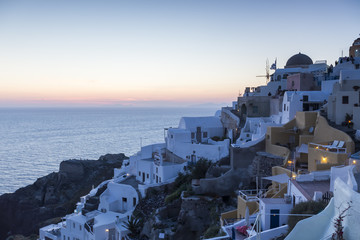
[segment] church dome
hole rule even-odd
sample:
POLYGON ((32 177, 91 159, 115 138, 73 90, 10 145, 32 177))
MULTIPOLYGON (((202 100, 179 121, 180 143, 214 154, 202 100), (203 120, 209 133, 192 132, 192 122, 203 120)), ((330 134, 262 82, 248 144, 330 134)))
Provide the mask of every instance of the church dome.
POLYGON ((295 55, 294 55, 288 59, 288 60, 286 64, 285 68, 304 67, 307 67, 309 65, 313 64, 313 63, 312 59, 308 56, 304 54, 300 53, 295 55))

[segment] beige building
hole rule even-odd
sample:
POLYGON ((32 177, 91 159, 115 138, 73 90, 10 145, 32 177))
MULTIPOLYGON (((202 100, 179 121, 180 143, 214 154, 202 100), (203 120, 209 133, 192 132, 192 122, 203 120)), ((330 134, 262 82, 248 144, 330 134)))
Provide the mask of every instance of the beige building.
POLYGON ((332 166, 345 165, 349 154, 354 153, 355 145, 350 136, 343 132, 333 128, 328 125, 327 120, 316 112, 297 112, 295 118, 281 127, 269 127, 266 134, 266 151, 272 154, 284 157, 284 167, 288 168, 295 172, 301 172, 306 171, 310 172, 322 170, 329 170, 332 166))
POLYGON ((340 124, 344 123, 347 119, 347 114, 350 118, 352 115, 352 121, 355 129, 360 129, 360 120, 358 115, 360 107, 360 70, 342 70, 340 73, 340 77, 339 82, 335 83, 333 88, 333 92, 329 99, 327 110, 328 118, 331 121, 335 122, 336 124, 340 124))

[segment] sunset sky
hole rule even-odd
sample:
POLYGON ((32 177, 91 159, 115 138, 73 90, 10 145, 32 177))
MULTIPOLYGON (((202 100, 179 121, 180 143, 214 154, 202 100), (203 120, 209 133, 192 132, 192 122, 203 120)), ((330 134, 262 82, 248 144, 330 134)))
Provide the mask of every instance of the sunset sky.
POLYGON ((343 53, 347 56, 349 47, 360 34, 360 1, 356 0, 283 1, 201 0, 146 0, 88 1, 60 0, 56 1, 42 0, 0 0, 0 107, 27 106, 179 106, 198 105, 212 103, 229 105, 246 86, 255 86, 265 84, 265 79, 255 77, 265 73, 265 64, 267 57, 271 63, 277 58, 279 67, 283 67, 289 57, 299 52, 306 54, 314 60, 327 60, 330 65, 343 53))

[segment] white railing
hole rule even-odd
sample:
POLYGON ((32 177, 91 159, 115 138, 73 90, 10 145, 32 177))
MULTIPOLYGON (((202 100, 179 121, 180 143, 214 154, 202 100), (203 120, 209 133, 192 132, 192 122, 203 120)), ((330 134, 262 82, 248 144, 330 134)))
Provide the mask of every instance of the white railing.
POLYGON ((242 197, 245 200, 257 200, 262 197, 263 197, 263 194, 268 190, 264 189, 260 189, 256 190, 257 189, 253 189, 249 190, 239 190, 238 195, 242 197))
POLYGON ((346 154, 346 148, 343 148, 333 147, 330 145, 325 145, 313 143, 309 143, 309 147, 312 148, 318 149, 324 151, 335 153, 341 153, 346 154))

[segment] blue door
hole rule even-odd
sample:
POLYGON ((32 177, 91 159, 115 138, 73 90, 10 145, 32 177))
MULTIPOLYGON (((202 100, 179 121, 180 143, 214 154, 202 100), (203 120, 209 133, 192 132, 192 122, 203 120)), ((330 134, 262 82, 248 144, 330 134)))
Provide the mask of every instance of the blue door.
POLYGON ((280 213, 279 209, 272 209, 274 210, 270 210, 270 229, 279 227, 279 211, 280 213))

